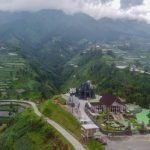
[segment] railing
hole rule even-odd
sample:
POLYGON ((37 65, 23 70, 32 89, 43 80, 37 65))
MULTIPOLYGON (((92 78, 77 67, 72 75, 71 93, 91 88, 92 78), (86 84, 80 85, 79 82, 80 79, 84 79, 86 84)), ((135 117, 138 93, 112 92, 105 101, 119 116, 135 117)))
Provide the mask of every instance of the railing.
POLYGON ((142 134, 150 134, 150 130, 148 129, 149 130, 144 129, 146 130, 140 130, 139 132, 142 134))

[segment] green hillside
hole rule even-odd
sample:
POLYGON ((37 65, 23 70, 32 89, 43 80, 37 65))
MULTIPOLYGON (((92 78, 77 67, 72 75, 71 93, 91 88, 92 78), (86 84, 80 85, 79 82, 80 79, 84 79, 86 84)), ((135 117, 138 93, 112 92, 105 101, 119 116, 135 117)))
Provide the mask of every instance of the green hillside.
POLYGON ((53 88, 49 86, 46 85, 48 84, 41 84, 43 83, 38 80, 39 79, 41 78, 39 74, 34 69, 31 65, 29 60, 26 58, 25 58, 20 49, 13 47, 6 47, 1 46, 0 49, 0 99, 38 99, 42 98, 42 94, 44 98, 45 91, 44 88, 48 88, 46 89, 49 90, 47 96, 50 96, 53 92, 53 88), (44 90, 44 94, 43 92, 44 90))
POLYGON ((150 90, 150 76, 147 74, 143 74, 136 72, 131 72, 130 73, 129 68, 123 69, 117 69, 115 65, 116 61, 120 58, 118 58, 111 54, 103 54, 99 51, 89 51, 88 53, 84 54, 79 54, 74 57, 70 62, 66 64, 63 74, 64 76, 64 84, 61 89, 65 92, 66 91, 71 87, 77 87, 82 83, 88 80, 91 80, 95 86, 96 93, 100 95, 102 95, 106 93, 113 93, 114 95, 126 98, 127 102, 136 103, 144 107, 148 107, 150 95, 149 96, 150 90), (71 66, 68 64, 73 64, 77 66, 79 67, 77 67, 71 66))
POLYGON ((84 81, 90 79, 96 84, 96 89, 98 94, 102 94, 106 92, 112 92, 117 95, 127 98, 129 102, 136 101, 141 105, 145 104, 146 105, 149 98, 149 84, 148 86, 149 77, 144 74, 140 74, 136 73, 133 75, 126 70, 116 70, 113 64, 123 64, 120 60, 109 55, 101 56, 101 54, 96 52, 96 54, 91 53, 84 55, 87 49, 98 43, 100 46, 105 45, 104 50, 111 49, 114 53, 119 55, 119 59, 126 58, 125 65, 132 64, 135 60, 137 65, 141 64, 141 68, 145 70, 149 70, 149 48, 150 26, 143 22, 133 21, 126 19, 117 19, 117 25, 115 20, 105 18, 100 20, 96 20, 84 14, 68 15, 60 11, 54 10, 45 10, 37 12, 13 12, 15 13, 7 12, 0 12, 0 20, 3 20, 0 24, 0 48, 7 48, 12 50, 7 53, 8 50, 0 50, 0 58, 1 62, 0 69, 0 91, 1 89, 0 97, 5 99, 10 98, 40 100, 47 99, 54 95, 66 90, 70 87, 78 85, 84 81), (13 56, 11 53, 18 54, 13 56))
MULTIPOLYGON (((23 99, 33 101, 40 104, 39 108, 43 114, 58 123, 80 141, 81 139, 81 127, 79 122, 66 110, 65 101, 59 96, 52 97, 55 95, 68 92, 69 88, 78 87, 87 80, 91 80, 95 88, 96 94, 101 95, 108 93, 125 98, 130 103, 135 103, 148 109, 150 101, 150 25, 144 22, 122 18, 116 20, 105 18, 96 20, 91 17, 81 13, 69 15, 61 11, 55 10, 43 10, 32 12, 10 12, 0 11, 0 99, 15 99, 19 100, 23 99), (130 70, 130 66, 135 66, 140 71, 130 70), (125 69, 117 69, 117 65, 125 66, 125 69)), ((32 110, 28 109, 11 119, 6 116, 0 117, 0 150, 69 150, 74 149, 59 133, 40 118, 36 116, 32 110)), ((94 139, 90 139, 85 145, 88 150, 104 149, 104 146, 94 139)), ((7 109, 12 112, 12 108, 4 106, 0 109, 7 109)))
POLYGON ((0 149, 7 150, 42 150, 57 150, 55 149, 70 150, 74 148, 65 140, 65 138, 60 135, 56 130, 34 114, 34 113, 32 110, 28 109, 21 113, 16 116, 11 124, 6 130, 0 132, 0 149))
MULTIPOLYGON (((81 126, 78 120, 73 116, 72 115, 66 108, 64 99, 60 96, 54 96, 53 98, 41 104, 40 107, 41 112, 46 116, 52 119, 58 123, 64 128, 68 131, 81 142, 82 142, 81 135, 81 126)), ((87 149, 88 150, 104 150, 104 146, 100 143, 94 139, 90 138, 87 142, 83 143, 87 149)))

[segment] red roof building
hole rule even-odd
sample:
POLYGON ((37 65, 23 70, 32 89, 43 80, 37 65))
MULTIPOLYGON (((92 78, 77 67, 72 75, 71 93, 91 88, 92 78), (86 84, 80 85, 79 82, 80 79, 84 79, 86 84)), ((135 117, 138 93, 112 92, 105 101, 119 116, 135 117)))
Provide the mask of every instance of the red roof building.
POLYGON ((97 111, 102 112, 100 111, 105 111, 109 110, 109 111, 117 113, 120 112, 125 112, 126 110, 126 106, 124 101, 122 101, 122 99, 118 97, 116 97, 110 94, 106 94, 101 97, 99 102, 97 103, 92 104, 91 102, 91 104, 97 111))

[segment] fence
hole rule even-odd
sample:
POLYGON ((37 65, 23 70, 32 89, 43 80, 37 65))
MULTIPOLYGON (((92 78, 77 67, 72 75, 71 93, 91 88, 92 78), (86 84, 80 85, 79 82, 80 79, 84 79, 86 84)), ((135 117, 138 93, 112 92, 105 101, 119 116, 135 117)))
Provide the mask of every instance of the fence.
POLYGON ((119 136, 128 135, 132 135, 132 131, 116 131, 112 132, 108 131, 102 129, 100 125, 96 122, 96 118, 93 117, 88 108, 85 107, 85 111, 90 118, 99 128, 102 133, 107 135, 110 134, 113 136, 119 136))

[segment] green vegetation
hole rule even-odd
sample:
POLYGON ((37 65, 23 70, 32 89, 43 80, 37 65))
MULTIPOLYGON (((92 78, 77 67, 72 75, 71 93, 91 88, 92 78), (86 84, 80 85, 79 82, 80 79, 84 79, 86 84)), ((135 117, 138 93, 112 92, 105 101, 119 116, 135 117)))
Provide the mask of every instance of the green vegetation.
MULTIPOLYGON (((81 140, 81 127, 79 122, 73 117, 71 113, 68 112, 63 104, 64 104, 64 99, 60 96, 54 96, 52 99, 45 102, 40 105, 40 108, 41 112, 58 123, 67 130, 74 136, 79 140, 81 140)), ((94 149, 99 150, 103 150, 104 148, 99 142, 93 139, 90 139, 86 145, 87 149, 92 150, 94 149)))
POLYGON ((20 106, 16 104, 17 105, 11 104, 9 105, 0 105, 0 111, 5 111, 18 112, 18 111, 21 106, 20 106))
POLYGON ((5 124, 9 123, 10 119, 9 117, 0 117, 0 124, 7 123, 5 124))
POLYGON ((90 139, 87 143, 88 150, 104 150, 104 145, 103 147, 100 143, 93 139, 90 139))
POLYGON ((18 104, 14 104, 10 103, 11 104, 0 104, 0 125, 6 124, 7 125, 13 124, 12 123, 16 115, 24 110, 25 107, 17 105, 18 104))
POLYGON ((143 121, 147 126, 149 123, 149 121, 150 119, 148 115, 149 115, 149 110, 147 109, 143 109, 142 112, 136 114, 136 117, 139 123, 141 124, 143 121))
POLYGON ((97 116, 96 120, 99 125, 103 131, 112 132, 124 131, 125 130, 125 126, 117 121, 115 121, 111 115, 108 116, 107 114, 103 112, 104 113, 100 113, 99 116, 97 116), (109 120, 108 118, 109 116, 109 120))
MULTIPOLYGON (((114 95, 119 96, 124 98, 130 103, 134 103, 134 102, 143 107, 148 107, 150 96, 150 76, 146 74, 142 74, 135 72, 131 72, 130 73, 129 68, 125 69, 117 69, 115 66, 115 60, 118 59, 113 57, 115 56, 111 56, 112 57, 112 61, 108 62, 106 60, 106 56, 105 55, 100 52, 95 50, 96 51, 90 51, 87 53, 83 55, 77 55, 75 59, 79 61, 75 63, 80 67, 76 68, 73 68, 69 66, 65 68, 63 76, 65 77, 65 81, 63 86, 62 87, 62 91, 66 91, 71 87, 76 87, 87 80, 91 80, 95 86, 97 94, 102 95, 106 93, 111 93, 114 95)), ((110 53, 109 56, 110 57, 110 53)))
POLYGON ((0 64, 1 62, 0 69, 0 99, 32 99, 32 100, 36 99, 40 99, 48 97, 53 94, 53 89, 49 86, 43 82, 39 81, 40 76, 34 69, 30 64, 29 60, 27 60, 26 56, 25 58, 21 52, 21 50, 15 47, 5 47, 4 49, 0 50, 0 64), (49 91, 49 92, 46 91, 50 90, 49 91), (44 89, 46 88, 47 90, 44 89))
POLYGON ((64 137, 63 137, 52 127, 40 118, 36 116, 32 110, 30 109, 28 109, 23 112, 15 117, 11 125, 5 130, 0 134, 0 141, 1 149, 6 150, 21 150, 19 149, 28 150, 45 150, 58 149, 67 150, 73 149, 71 145, 66 141, 64 137))
POLYGON ((147 116, 148 116, 149 119, 150 117, 150 113, 149 112, 147 116))
POLYGON ((63 107, 63 106, 58 104, 51 100, 49 100, 41 104, 40 109, 43 114, 52 119, 61 125, 66 129, 72 133, 76 137, 79 139, 80 139, 81 132, 80 127, 81 129, 80 124, 76 119, 76 118, 73 117, 71 113, 67 112, 63 107))
MULTIPOLYGON (((125 131, 128 127, 130 123, 131 127, 131 130, 134 132, 139 132, 137 131, 141 129, 141 124, 144 123, 145 125, 149 125, 149 122, 150 120, 148 116, 149 114, 149 110, 143 109, 140 113, 136 113, 133 115, 132 113, 128 113, 128 115, 126 114, 128 116, 124 116, 124 117, 123 121, 122 119, 114 120, 114 118, 110 115, 109 114, 109 118, 108 120, 108 116, 106 112, 103 112, 98 115, 100 116, 97 116, 96 120, 99 125, 100 125, 101 129, 103 129, 103 131, 108 131, 112 132, 121 131, 125 131)), ((132 105, 131 105, 132 107, 134 106, 132 105)), ((137 106, 136 108, 138 108, 137 106)))
POLYGON ((52 97, 52 101, 62 105, 65 105, 66 104, 66 100, 63 98, 61 97, 63 96, 57 95, 52 97))
MULTIPOLYGON (((149 65, 150 61, 149 41, 150 37, 150 26, 141 22, 131 21, 127 19, 115 21, 107 18, 97 21, 90 17, 83 14, 78 14, 69 16, 60 11, 52 10, 44 10, 42 11, 33 13, 25 12, 0 12, 0 82, 0 99, 28 99, 42 102, 54 95, 64 92, 68 92, 68 89, 72 87, 77 87, 83 82, 87 80, 91 80, 95 86, 97 94, 102 95, 106 93, 110 93, 125 98, 130 103, 135 103, 143 107, 148 108, 150 96, 150 75, 144 73, 142 74, 135 71, 131 72, 129 68, 123 69, 116 69, 116 65, 130 65, 135 64, 141 69, 148 73, 150 69, 149 65)), ((79 139, 80 139, 80 125, 65 108, 65 101, 59 96, 55 96, 51 101, 47 101, 40 106, 41 111, 46 115, 59 123, 79 139)), ((35 129, 21 138, 16 137, 14 133, 15 130, 10 127, 6 131, 8 130, 8 137, 4 143, 15 142, 14 147, 18 147, 21 145, 25 144, 24 149, 29 149, 33 148, 38 149, 44 142, 41 140, 43 135, 41 133, 37 133, 35 129), (30 147, 30 142, 35 144, 39 143, 39 147, 30 147)), ((17 107, 11 108, 5 106, 0 108, 2 110, 6 109, 9 111, 13 111, 17 109, 17 107)), ((96 145, 95 141, 90 141, 88 145, 92 149, 97 149, 92 145, 96 145)), ((137 123, 133 118, 131 121, 135 126, 137 123)), ((0 121, 7 121, 7 118, 2 117, 0 121)), ((25 120, 23 113, 20 120, 25 120)), ((30 127, 29 122, 23 125, 30 127)), ((35 120, 38 125, 42 122, 35 120)), ((2 137, 6 136, 4 131, 2 137)), ((41 129, 44 134, 45 134, 45 130, 41 129)), ((52 141, 52 147, 54 147, 53 140, 52 141)), ((19 124, 17 120, 15 124, 19 124)), ((43 145, 47 145, 48 141, 43 145)), ((21 124, 20 127, 24 129, 21 124)))
POLYGON ((117 95, 124 97, 130 102, 136 101, 138 103, 142 106, 146 107, 149 99, 149 78, 146 74, 141 75, 135 72, 133 73, 123 70, 123 71, 115 69, 114 64, 128 64, 134 61, 137 65, 142 64, 142 68, 146 68, 144 70, 149 70, 149 41, 150 33, 146 33, 150 29, 149 25, 140 22, 125 20, 117 20, 117 25, 115 20, 104 19, 97 21, 88 16, 81 14, 69 16, 60 11, 52 10, 45 10, 34 13, 16 13, 0 12, 0 20, 2 20, 0 24, 0 58, 1 62, 0 69, 0 97, 6 99, 10 98, 40 100, 44 100, 49 98, 53 95, 57 94, 73 86, 77 86, 82 82, 88 79, 92 80, 96 84, 98 94, 102 94, 108 92, 112 92, 117 95), (99 51, 94 51, 98 44, 99 51), (103 51, 106 55, 101 56, 103 51), (123 58, 127 59, 123 62, 123 58), (115 58, 117 53, 118 58, 115 58))
MULTIPOLYGON (((0 33, 5 33, 6 40, 2 36, 0 37, 1 41, 5 41, 0 43, 0 58, 1 62, 0 69, 0 98, 7 99, 20 99, 43 100, 47 99, 56 94, 67 91, 71 87, 76 87, 86 80, 92 80, 96 87, 97 94, 111 93, 126 98, 130 102, 136 102, 142 106, 146 107, 150 96, 149 91, 150 87, 149 83, 150 79, 149 75, 135 72, 130 72, 129 69, 121 70, 115 68, 115 64, 125 64, 125 65, 134 63, 138 65, 142 63, 144 70, 148 70, 149 58, 149 46, 148 48, 149 41, 143 37, 139 36, 135 36, 134 39, 126 38, 120 41, 120 36, 123 37, 123 33, 119 31, 114 22, 106 20, 102 20, 102 22, 95 22, 95 20, 83 15, 68 17, 64 13, 57 11, 43 11, 33 14, 27 13, 27 18, 23 22, 20 17, 9 23, 4 18, 9 18, 9 13, 3 18, 9 26, 0 26, 0 33), (105 26, 105 24, 109 24, 106 27, 111 34, 107 33, 100 28, 105 26), (7 32, 7 27, 11 30, 16 33, 16 36, 7 32), (81 35, 75 31, 79 28, 82 28, 81 35), (80 26, 76 26, 75 21, 79 21, 80 26), (95 48, 98 42, 99 49, 95 48), (51 35, 49 30, 55 33, 51 35), (116 36, 116 40, 114 42, 114 35, 116 36), (56 25, 60 30, 56 30, 56 25), (26 20, 29 24, 24 23, 26 20), (48 29, 50 25, 52 29, 48 29), (70 23, 67 25, 64 22, 70 23), (81 21, 83 17, 84 22, 81 21), (117 29, 118 34, 115 33, 117 29), (99 41, 96 43, 92 41, 99 41), (98 25, 102 23, 102 26, 98 25), (24 30, 25 27, 28 30, 24 30)), ((117 25, 124 26, 128 32, 130 29, 129 33, 135 31, 135 23, 128 21, 123 23, 119 21, 117 25), (130 24, 126 28, 125 24, 130 24)), ((141 24, 144 29, 149 29, 149 26, 141 24)), ((139 28, 138 27, 135 33, 136 34, 139 28)))
POLYGON ((140 129, 141 126, 140 126, 139 122, 138 122, 136 117, 133 117, 129 119, 130 123, 132 123, 132 124, 135 128, 140 129))

